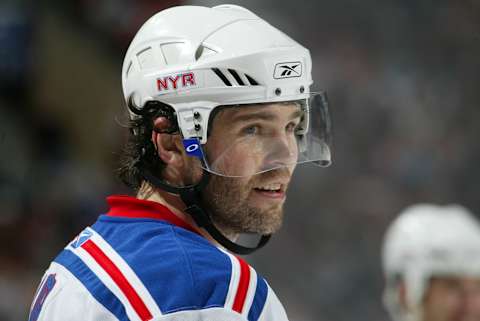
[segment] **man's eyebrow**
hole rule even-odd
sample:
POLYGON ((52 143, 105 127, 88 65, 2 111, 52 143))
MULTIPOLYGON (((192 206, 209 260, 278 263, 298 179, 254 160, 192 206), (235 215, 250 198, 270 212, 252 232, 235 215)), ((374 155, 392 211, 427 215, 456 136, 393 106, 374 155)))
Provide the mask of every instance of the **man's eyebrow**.
MULTIPOLYGON (((257 112, 247 112, 233 116, 232 123, 238 122, 258 120, 270 121, 274 121, 278 119, 278 115, 276 113, 269 111, 261 111, 257 112)), ((290 115, 288 119, 291 120, 296 118, 300 118, 303 114, 303 110, 297 109, 290 115)))

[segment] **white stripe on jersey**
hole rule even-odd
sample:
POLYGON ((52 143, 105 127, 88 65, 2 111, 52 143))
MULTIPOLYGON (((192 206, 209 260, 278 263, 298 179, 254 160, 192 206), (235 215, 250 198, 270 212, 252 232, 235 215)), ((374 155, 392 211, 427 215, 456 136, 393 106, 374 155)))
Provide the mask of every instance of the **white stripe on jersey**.
POLYGON ((136 313, 128 300, 121 290, 113 280, 108 274, 84 249, 80 247, 76 248, 70 247, 66 248, 71 251, 81 259, 87 266, 102 282, 114 295, 118 298, 125 308, 126 313, 131 321, 141 321, 140 317, 136 313))
POLYGON ((232 268, 230 281, 224 307, 227 309, 232 309, 233 305, 236 295, 240 280, 240 264, 238 260, 235 256, 220 248, 219 249, 227 255, 230 259, 232 268))
POLYGON ((249 265, 250 273, 250 281, 248 287, 248 289, 242 313, 245 317, 246 318, 248 318, 248 314, 250 310, 256 292, 257 284, 257 274, 255 270, 250 266, 249 265))
POLYGON ((88 228, 93 234, 91 238, 97 245, 112 261, 122 273, 137 293, 153 316, 157 316, 162 315, 160 309, 153 298, 148 290, 143 283, 132 269, 128 264, 111 246, 102 236, 92 229, 88 228))
POLYGON ((274 292, 271 288, 267 282, 267 290, 268 290, 266 299, 265 304, 259 317, 256 321, 269 321, 273 320, 278 321, 288 321, 287 315, 283 306, 274 292))
POLYGON ((44 275, 43 275, 39 285, 38 286, 35 292, 32 303, 31 303, 29 311, 31 312, 35 303, 37 300, 40 293, 40 289, 43 287, 46 280, 48 276, 47 272, 46 274, 45 272, 44 275))
MULTIPOLYGON (((145 304, 153 316, 162 314, 159 308, 144 285, 135 273, 114 249, 97 233, 92 228, 87 228, 92 234, 90 240, 100 248, 121 272, 131 285, 135 291, 145 304)), ((70 250, 81 259, 104 284, 120 301, 124 306, 129 319, 142 321, 123 292, 109 275, 83 247, 74 248, 69 245, 66 249, 70 250)))

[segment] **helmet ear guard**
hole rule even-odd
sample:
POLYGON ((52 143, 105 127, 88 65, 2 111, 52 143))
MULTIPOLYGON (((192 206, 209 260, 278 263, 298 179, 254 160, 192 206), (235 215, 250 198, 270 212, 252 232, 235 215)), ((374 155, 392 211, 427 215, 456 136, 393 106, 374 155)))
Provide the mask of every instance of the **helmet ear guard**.
POLYGON ((170 125, 170 128, 160 131, 158 131, 152 124, 152 130, 162 133, 171 134, 178 133, 179 131, 175 110, 170 106, 159 101, 155 100, 147 101, 142 108, 136 106, 135 102, 131 95, 128 99, 127 106, 131 113, 135 114, 137 116, 145 119, 149 119, 153 122, 156 118, 163 117, 167 119, 170 125))

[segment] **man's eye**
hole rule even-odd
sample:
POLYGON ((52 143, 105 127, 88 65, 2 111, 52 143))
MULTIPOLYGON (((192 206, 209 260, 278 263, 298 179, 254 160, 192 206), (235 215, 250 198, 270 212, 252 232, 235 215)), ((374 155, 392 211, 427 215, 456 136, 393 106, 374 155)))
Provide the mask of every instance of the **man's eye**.
POLYGON ((245 127, 242 131, 243 134, 249 135, 253 135, 258 133, 259 129, 260 128, 256 125, 250 125, 252 126, 245 127))

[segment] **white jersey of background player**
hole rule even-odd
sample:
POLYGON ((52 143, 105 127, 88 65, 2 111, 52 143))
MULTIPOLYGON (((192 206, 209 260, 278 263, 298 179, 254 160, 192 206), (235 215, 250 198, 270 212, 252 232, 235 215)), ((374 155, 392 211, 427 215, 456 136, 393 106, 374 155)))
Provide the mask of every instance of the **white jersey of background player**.
POLYGON ((441 206, 426 204, 419 204, 407 208, 391 225, 387 231, 383 246, 383 268, 386 280, 384 295, 384 304, 394 321, 480 321, 480 225, 473 215, 463 207, 457 205, 441 206))
POLYGON ((287 316, 282 305, 266 282, 244 261, 233 254, 247 254, 263 246, 281 224, 286 190, 296 164, 309 162, 324 166, 330 165, 329 133, 330 126, 325 95, 310 93, 312 63, 309 51, 251 12, 239 6, 223 5, 212 8, 189 6, 171 8, 155 14, 139 30, 126 53, 122 73, 123 92, 129 109, 131 136, 125 152, 120 177, 137 191, 136 197, 114 196, 107 199, 111 210, 82 232, 59 254, 45 274, 31 308, 30 321, 188 320, 195 321, 287 321, 287 316), (258 234, 257 245, 240 244, 238 236, 243 233, 258 234))

